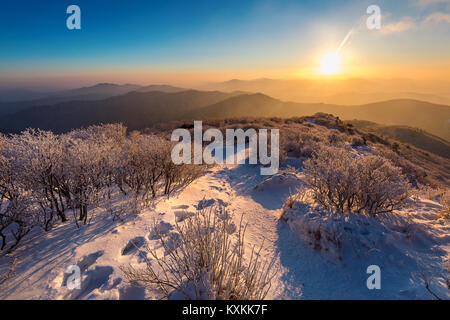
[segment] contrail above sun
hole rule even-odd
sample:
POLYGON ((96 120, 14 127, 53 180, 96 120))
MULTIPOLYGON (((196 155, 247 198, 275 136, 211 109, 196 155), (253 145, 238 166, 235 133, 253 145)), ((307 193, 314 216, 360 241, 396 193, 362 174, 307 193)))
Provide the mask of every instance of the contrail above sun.
POLYGON ((339 71, 340 59, 340 55, 339 55, 342 49, 347 43, 353 34, 354 28, 352 28, 347 34, 341 43, 336 51, 327 54, 322 58, 320 67, 319 69, 320 73, 329 75, 337 73, 339 71))
POLYGON ((351 37, 354 31, 354 28, 352 28, 347 34, 341 43, 336 52, 336 54, 339 54, 341 50, 345 45, 351 37))

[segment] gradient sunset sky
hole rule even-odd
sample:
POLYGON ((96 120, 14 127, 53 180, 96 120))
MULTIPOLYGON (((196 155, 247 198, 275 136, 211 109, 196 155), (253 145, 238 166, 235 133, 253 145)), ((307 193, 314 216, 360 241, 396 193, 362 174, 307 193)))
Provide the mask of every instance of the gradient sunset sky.
POLYGON ((377 1, 297 0, 270 1, 264 0, 193 1, 111 0, 38 0, 3 0, 0 5, 0 86, 49 86, 66 87, 106 82, 147 84, 154 83, 166 83, 186 85, 212 81, 222 81, 234 78, 249 79, 262 77, 277 78, 318 78, 326 76, 318 73, 321 58, 329 52, 335 51, 349 32, 353 30, 348 41, 342 49, 340 71, 332 77, 392 78, 427 79, 434 81, 448 80, 450 76, 450 0, 381 0, 377 1), (83 29, 70 31, 66 27, 66 8, 73 3, 81 7, 83 29), (383 18, 381 30, 368 30, 366 26, 366 8, 373 4, 380 6, 383 18))

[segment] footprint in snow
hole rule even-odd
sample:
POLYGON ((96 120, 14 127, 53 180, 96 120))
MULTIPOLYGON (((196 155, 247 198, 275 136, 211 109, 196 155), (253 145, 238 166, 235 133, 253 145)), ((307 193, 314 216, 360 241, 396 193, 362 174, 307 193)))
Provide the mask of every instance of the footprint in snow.
POLYGON ((72 300, 83 299, 88 299, 95 298, 94 290, 98 289, 103 290, 101 288, 108 289, 108 285, 110 278, 114 271, 111 266, 97 266, 94 268, 89 270, 82 276, 81 285, 81 289, 75 289, 69 292, 64 298, 72 300))
MULTIPOLYGON (((96 263, 97 259, 103 255, 105 251, 97 251, 81 258, 76 264, 80 269, 81 274, 82 274, 91 266, 95 263, 96 263)), ((68 277, 72 274, 64 273, 64 275, 61 286, 64 287, 67 285, 67 281, 68 277)))
POLYGON ((179 205, 177 206, 173 206, 170 208, 175 209, 188 209, 189 207, 189 205, 179 205))
POLYGON ((181 235, 175 232, 170 232, 166 241, 165 253, 163 254, 167 255, 171 253, 172 251, 177 249, 181 244, 181 235))
POLYGON ((198 210, 200 210, 216 205, 220 207, 225 207, 229 204, 220 199, 204 199, 200 201, 199 202, 196 207, 197 207, 198 210))
POLYGON ((190 217, 194 216, 195 215, 194 212, 184 211, 176 211, 174 212, 176 219, 177 222, 181 222, 185 220, 190 217))
POLYGON ((127 255, 132 254, 138 252, 138 248, 140 248, 145 245, 146 241, 144 237, 140 236, 139 236, 130 240, 127 244, 123 249, 122 251, 122 255, 127 255))
POLYGON ((162 221, 154 227, 151 231, 148 237, 151 240, 157 240, 159 237, 159 235, 163 236, 167 235, 170 231, 174 229, 173 225, 169 223, 162 221))

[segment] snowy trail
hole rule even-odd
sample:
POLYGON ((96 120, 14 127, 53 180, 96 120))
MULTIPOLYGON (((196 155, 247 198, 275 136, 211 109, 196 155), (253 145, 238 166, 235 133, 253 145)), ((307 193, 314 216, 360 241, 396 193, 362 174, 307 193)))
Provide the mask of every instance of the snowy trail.
MULTIPOLYGON (((36 232, 20 246, 16 252, 18 263, 16 271, 17 275, 7 283, 0 294, 0 299, 60 299, 75 298, 88 299, 152 298, 152 295, 127 286, 118 267, 139 260, 135 255, 123 255, 122 251, 131 239, 141 236, 147 237, 155 219, 175 225, 176 213, 184 211, 194 212, 201 201, 223 205, 233 217, 237 225, 242 212, 244 213, 243 222, 248 224, 246 235, 246 243, 259 247, 264 238, 264 252, 274 252, 273 243, 277 240, 276 229, 278 210, 268 210, 242 193, 242 189, 251 188, 248 181, 243 181, 242 177, 258 177, 253 184, 259 180, 259 168, 255 166, 244 166, 224 165, 214 167, 179 193, 169 199, 161 199, 153 209, 144 212, 132 220, 124 223, 112 222, 110 218, 102 219, 98 215, 91 224, 78 229, 71 223, 57 227, 49 233, 36 232), (99 271, 88 280, 89 286, 76 296, 70 294, 65 290, 61 290, 65 269, 70 265, 79 263, 95 255, 88 264, 85 269, 99 267, 99 271), (238 193, 233 187, 237 187, 238 193)), ((2 267, 7 267, 5 262, 2 267)))
MULTIPOLYGON (((130 249, 130 240, 146 242, 155 219, 174 225, 178 214, 182 212, 194 212, 200 203, 224 205, 237 225, 242 214, 244 223, 248 223, 245 237, 246 245, 259 247, 264 240, 262 255, 267 260, 278 254, 280 269, 275 278, 268 299, 368 299, 431 298, 418 281, 411 284, 411 275, 416 263, 409 255, 391 256, 387 253, 369 254, 361 259, 339 261, 312 249, 288 228, 286 224, 278 220, 284 201, 299 181, 295 176, 281 173, 272 177, 260 176, 259 166, 245 165, 224 165, 211 168, 205 174, 183 190, 169 199, 162 199, 153 208, 124 223, 111 222, 111 218, 101 219, 101 212, 90 225, 77 230, 72 223, 59 226, 44 236, 37 232, 27 239, 16 252, 18 260, 17 275, 6 283, 0 292, 0 299, 155 299, 154 292, 130 286, 125 280, 119 267, 131 263, 137 265, 143 262, 137 253, 130 249), (71 292, 61 286, 66 268, 77 263, 83 270, 83 289, 71 292), (371 264, 378 264, 385 267, 383 275, 383 290, 368 290, 366 286, 366 268, 371 264)), ((439 262, 448 254, 449 239, 444 237, 445 250, 438 246, 433 247, 436 254, 424 257, 430 265, 439 262)), ((433 203, 422 203, 425 214, 433 209, 433 203)), ((5 268, 7 263, 0 259, 0 267, 5 268)))

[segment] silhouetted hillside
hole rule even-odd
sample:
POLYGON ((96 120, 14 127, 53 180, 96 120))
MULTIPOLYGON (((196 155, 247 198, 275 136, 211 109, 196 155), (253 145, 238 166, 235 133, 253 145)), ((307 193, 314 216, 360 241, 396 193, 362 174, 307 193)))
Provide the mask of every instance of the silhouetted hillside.
POLYGON ((174 93, 189 90, 187 89, 181 88, 168 85, 151 85, 147 86, 144 86, 134 91, 141 92, 146 92, 157 91, 169 93, 174 93))
POLYGON ((167 93, 156 91, 142 93, 138 92, 133 92, 120 96, 98 101, 74 101, 48 106, 33 107, 14 114, 4 116, 0 118, 0 130, 4 132, 19 132, 27 128, 37 128, 59 132, 65 132, 72 129, 102 123, 115 123, 120 122, 132 129, 140 129, 156 122, 178 119, 182 113, 216 103, 232 96, 233 94, 218 92, 203 92, 191 90, 174 93, 167 93))
MULTIPOLYGON (((7 99, 2 99, 5 101, 0 103, 0 115, 15 113, 28 108, 35 106, 54 105, 60 103, 72 101, 87 101, 100 100, 115 96, 123 95, 129 92, 137 90, 142 86, 130 84, 120 85, 109 83, 101 83, 96 85, 92 86, 66 90, 50 93, 42 93, 33 99, 28 99, 29 95, 25 94, 20 90, 16 90, 13 97, 11 92, 9 98, 13 100, 6 103, 7 99)), ((3 97, 2 93, 0 91, 0 97, 3 97)), ((149 91, 157 91, 155 90, 146 90, 149 91)))
POLYGON ((235 79, 223 82, 209 84, 199 89, 216 90, 227 92, 236 91, 259 92, 284 101, 292 101, 302 103, 321 103, 345 105, 358 105, 396 99, 409 99, 425 101, 437 104, 450 105, 450 96, 448 90, 448 83, 441 82, 435 83, 431 86, 423 83, 419 80, 417 81, 394 79, 389 80, 385 79, 352 78, 344 79, 277 79, 264 78, 260 79, 246 80, 235 79))
POLYGON ((356 120, 351 121, 347 121, 355 127, 365 131, 374 133, 396 139, 400 141, 408 143, 416 147, 429 152, 439 155, 443 157, 450 158, 450 143, 447 141, 429 133, 423 130, 406 126, 384 126, 372 122, 356 120))
POLYGON ((25 89, 17 88, 13 89, 5 88, 0 88, 0 104, 12 102, 32 100, 43 98, 52 94, 47 91, 37 91, 25 89))
POLYGON ((48 129, 58 132, 62 132, 82 126, 101 123, 121 122, 133 129, 142 129, 157 122, 181 119, 219 119, 235 117, 278 117, 283 118, 312 115, 318 112, 330 113, 344 119, 352 119, 367 120, 386 125, 396 125, 417 127, 450 141, 450 107, 413 100, 394 100, 357 106, 345 106, 316 103, 306 103, 284 102, 259 93, 253 94, 242 94, 242 92, 225 93, 217 91, 210 92, 189 90, 178 92, 131 92, 127 94, 96 101, 74 101, 48 106, 35 107, 2 117, 0 121, 0 130, 4 132, 17 132, 29 127, 48 129))
POLYGON ((361 119, 368 120, 387 125, 402 125, 415 127, 423 129, 448 141, 450 140, 450 106, 442 105, 438 105, 426 102, 414 100, 391 100, 388 101, 364 105, 357 107, 352 107, 351 112, 341 109, 336 113, 344 119, 361 119))
POLYGON ((411 100, 393 100, 376 103, 357 106, 344 106, 315 103, 308 104, 289 102, 283 102, 269 97, 262 94, 253 94, 249 95, 243 95, 220 102, 214 105, 203 108, 191 114, 191 118, 210 118, 249 117, 260 116, 273 117, 275 116, 284 118, 288 117, 309 115, 319 112, 331 113, 343 119, 356 119, 367 120, 388 125, 403 125, 415 127, 423 129, 447 140, 450 140, 450 106, 437 105, 426 102, 411 100))
POLYGON ((238 117, 245 117, 264 116, 269 117, 278 115, 283 104, 283 102, 265 95, 257 93, 258 94, 245 94, 233 97, 206 107, 198 109, 196 111, 184 114, 182 118, 193 119, 229 118, 238 117))

